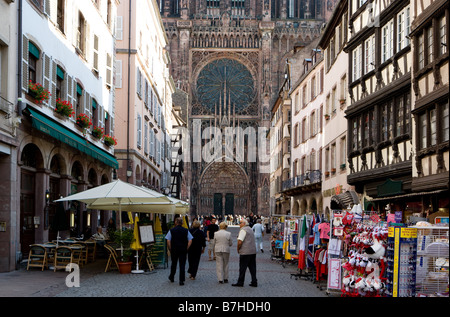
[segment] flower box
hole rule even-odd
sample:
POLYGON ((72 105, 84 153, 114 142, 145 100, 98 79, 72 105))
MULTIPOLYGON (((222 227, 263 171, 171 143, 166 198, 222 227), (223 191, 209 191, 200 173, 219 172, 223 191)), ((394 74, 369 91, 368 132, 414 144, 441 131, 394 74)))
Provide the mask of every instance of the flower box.
POLYGON ((65 100, 61 100, 59 97, 56 101, 56 103, 55 112, 66 118, 72 117, 75 113, 73 109, 73 107, 69 102, 65 100))
POLYGON ((49 101, 48 100, 51 95, 50 92, 46 89, 39 83, 33 83, 30 79, 28 87, 28 93, 32 99, 33 98, 36 102, 37 104, 41 104, 45 101, 49 101))
POLYGON ((92 131, 92 136, 98 139, 102 139, 104 135, 104 129, 100 127, 95 126, 92 131))
POLYGON ((105 135, 103 139, 103 140, 105 144, 106 145, 110 147, 110 146, 117 145, 117 139, 114 137, 109 135, 105 135))
POLYGON ((92 123, 90 119, 86 114, 82 113, 78 115, 76 119, 76 124, 83 129, 85 129, 89 128, 92 124, 92 123))

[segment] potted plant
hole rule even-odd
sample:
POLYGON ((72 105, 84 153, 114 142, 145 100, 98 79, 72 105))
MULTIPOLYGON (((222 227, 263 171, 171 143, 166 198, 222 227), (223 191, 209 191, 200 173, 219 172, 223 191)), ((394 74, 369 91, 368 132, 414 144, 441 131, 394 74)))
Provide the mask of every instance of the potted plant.
POLYGON ((64 117, 72 117, 75 113, 72 106, 69 102, 65 100, 61 100, 59 97, 57 100, 56 98, 56 103, 55 112, 63 116, 64 117))
POLYGON ((104 143, 108 146, 117 145, 117 140, 114 136, 106 135, 105 134, 103 141, 104 139, 104 143))
POLYGON ((124 249, 118 252, 119 259, 118 257, 119 272, 122 274, 127 274, 131 272, 132 263, 129 258, 132 256, 132 249, 129 247, 134 240, 133 230, 129 229, 125 229, 121 231, 111 231, 110 237, 116 246, 124 249))
POLYGON ((92 134, 95 138, 100 139, 102 139, 104 134, 104 129, 102 127, 94 126, 93 131, 92 129, 92 134))
POLYGON ((330 115, 329 114, 325 114, 324 116, 326 120, 329 120, 330 119, 330 115))
POLYGON ((90 119, 86 114, 82 113, 77 116, 76 121, 77 125, 83 129, 85 129, 89 128, 92 124, 92 123, 90 119))
POLYGON ((51 96, 50 92, 46 89, 39 83, 33 83, 30 79, 28 87, 29 88, 28 92, 31 97, 35 100, 37 104, 42 104, 43 101, 48 101, 49 97, 51 96))

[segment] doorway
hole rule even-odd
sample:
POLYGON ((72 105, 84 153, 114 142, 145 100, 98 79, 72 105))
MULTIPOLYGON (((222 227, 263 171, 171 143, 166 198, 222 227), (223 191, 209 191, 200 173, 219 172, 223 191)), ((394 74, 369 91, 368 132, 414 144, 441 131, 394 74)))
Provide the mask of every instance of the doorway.
POLYGON ((214 196, 214 211, 213 213, 217 216, 223 215, 222 214, 223 210, 222 195, 221 193, 215 193, 214 196))
POLYGON ((234 194, 232 193, 227 193, 225 196, 225 214, 228 215, 234 215, 234 194))
POLYGON ((20 237, 21 251, 23 255, 27 255, 30 249, 30 245, 35 243, 35 228, 34 224, 35 210, 35 195, 34 191, 35 185, 35 177, 34 173, 22 170, 21 175, 21 185, 20 208, 21 212, 20 223, 21 233, 20 237))

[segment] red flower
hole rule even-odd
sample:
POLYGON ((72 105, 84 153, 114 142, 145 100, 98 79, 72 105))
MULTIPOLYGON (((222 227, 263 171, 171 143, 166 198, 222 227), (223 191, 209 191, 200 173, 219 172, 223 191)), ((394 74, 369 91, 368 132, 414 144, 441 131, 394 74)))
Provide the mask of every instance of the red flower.
POLYGON ((86 114, 82 113, 77 116, 76 122, 80 127, 86 129, 84 128, 89 128, 92 124, 91 120, 90 119, 86 114))

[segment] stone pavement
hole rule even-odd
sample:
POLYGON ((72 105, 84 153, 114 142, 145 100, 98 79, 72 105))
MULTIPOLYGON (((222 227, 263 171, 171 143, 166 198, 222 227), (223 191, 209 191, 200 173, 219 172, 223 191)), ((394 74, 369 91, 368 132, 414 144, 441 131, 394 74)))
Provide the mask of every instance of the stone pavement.
MULTIPOLYGON (((100 259, 81 268, 80 273, 80 287, 67 287, 64 282, 68 273, 61 270, 56 272, 49 270, 40 271, 34 268, 29 271, 23 268, 14 272, 0 273, 0 297, 161 297, 173 297, 190 298, 217 297, 223 299, 231 298, 268 297, 327 297, 326 290, 326 282, 322 282, 324 286, 322 291, 311 281, 302 278, 296 279, 290 275, 297 272, 297 266, 289 263, 282 265, 278 259, 271 259, 269 240, 269 234, 264 235, 264 253, 258 252, 257 257, 257 271, 258 287, 249 287, 250 275, 247 269, 244 287, 232 287, 231 284, 236 282, 239 270, 239 257, 236 251, 236 240, 233 240, 230 257, 229 272, 229 284, 219 284, 216 277, 215 266, 215 261, 208 261, 208 255, 206 249, 201 259, 196 280, 190 280, 187 273, 185 284, 181 287, 178 283, 178 270, 173 284, 168 279, 170 268, 157 268, 152 272, 140 274, 120 274, 115 270, 104 273, 106 259, 100 259)), ((233 238, 237 236, 239 227, 229 226, 233 238)))

